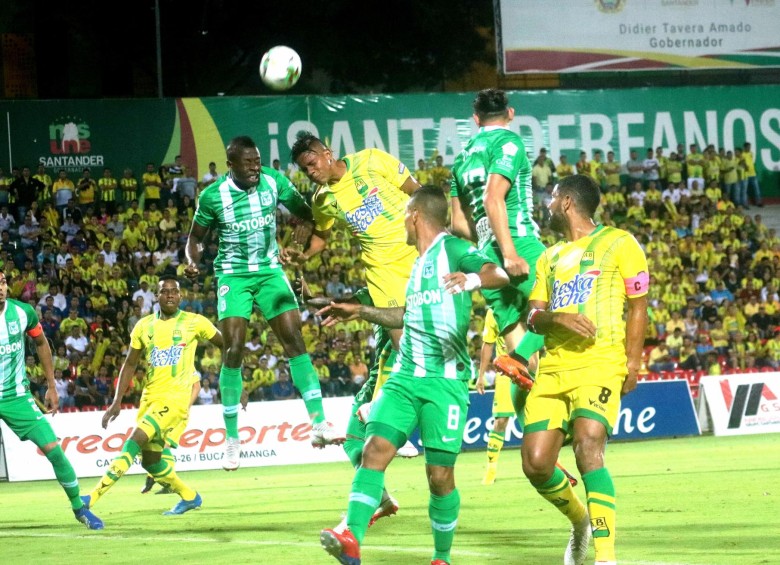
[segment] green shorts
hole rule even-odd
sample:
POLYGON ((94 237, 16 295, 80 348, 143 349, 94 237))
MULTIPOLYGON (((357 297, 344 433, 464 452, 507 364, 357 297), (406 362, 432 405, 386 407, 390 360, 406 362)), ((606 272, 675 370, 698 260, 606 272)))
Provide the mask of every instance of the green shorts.
MULTIPOLYGON (((493 311, 500 333, 502 333, 509 327, 520 321, 527 307, 529 298, 535 279, 536 264, 539 257, 545 250, 545 246, 535 237, 521 237, 513 239, 515 248, 519 256, 528 262, 530 269, 529 276, 525 278, 510 277, 510 283, 502 288, 493 290, 485 289, 481 290, 487 304, 493 311)), ((503 266, 503 257, 496 241, 492 240, 481 249, 489 259, 503 266)))
POLYGON ((427 449, 437 450, 456 454, 460 452, 470 399, 467 381, 454 379, 413 377, 403 373, 393 373, 382 388, 382 393, 372 406, 367 427, 367 436, 377 435, 391 441, 398 449, 407 441, 410 434, 419 426, 423 446, 427 449))
POLYGON ((28 394, 14 398, 0 400, 0 417, 21 440, 31 440, 40 447, 57 441, 57 437, 50 424, 36 404, 32 395, 28 394))
POLYGON ((255 273, 247 274, 220 275, 217 282, 218 308, 218 320, 222 320, 230 317, 239 317, 249 320, 254 304, 259 307, 266 320, 270 320, 287 311, 300 308, 286 274, 280 269, 267 269, 255 273))

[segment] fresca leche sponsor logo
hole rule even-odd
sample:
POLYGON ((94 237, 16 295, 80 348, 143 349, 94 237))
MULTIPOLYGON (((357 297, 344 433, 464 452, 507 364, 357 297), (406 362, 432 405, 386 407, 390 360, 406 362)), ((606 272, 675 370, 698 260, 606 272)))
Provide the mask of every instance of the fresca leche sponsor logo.
MULTIPOLYGON (((311 425, 307 423, 294 424, 289 422, 283 422, 279 424, 262 426, 258 428, 246 426, 239 429, 239 437, 243 448, 247 449, 266 444, 273 448, 276 443, 284 444, 310 441, 311 425)), ((81 454, 88 454, 100 452, 111 453, 120 453, 125 442, 132 434, 134 428, 128 427, 125 432, 112 434, 104 433, 97 433, 83 436, 73 435, 63 437, 60 442, 63 451, 67 453, 75 451, 81 454)), ((190 428, 181 435, 179 442, 179 448, 193 450, 202 453, 210 449, 223 446, 225 439, 225 428, 190 428)), ((43 455, 39 448, 38 454, 43 455)))
POLYGON ((378 195, 378 188, 375 186, 364 200, 362 205, 354 211, 345 213, 345 217, 352 229, 353 233, 361 233, 366 231, 375 218, 384 213, 384 206, 378 195))
POLYGON ((178 344, 165 349, 154 347, 150 355, 149 363, 154 367, 173 366, 177 364, 180 360, 186 344, 178 344))
POLYGON ((587 301, 593 290, 596 279, 601 274, 601 270, 593 270, 581 274, 579 273, 570 281, 563 282, 556 279, 553 284, 551 306, 551 310, 556 310, 571 306, 583 304, 587 301))

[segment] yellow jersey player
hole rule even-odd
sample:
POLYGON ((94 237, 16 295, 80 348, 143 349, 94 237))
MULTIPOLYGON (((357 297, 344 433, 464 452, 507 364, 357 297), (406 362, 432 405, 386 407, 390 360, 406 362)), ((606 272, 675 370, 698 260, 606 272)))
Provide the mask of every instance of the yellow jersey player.
POLYGON ((547 249, 538 260, 534 287, 531 293, 528 326, 545 337, 546 354, 540 362, 538 375, 526 402, 524 439, 521 451, 524 473, 536 490, 572 522, 572 531, 563 562, 567 565, 581 565, 586 560, 591 537, 594 541, 596 565, 615 564, 615 491, 611 475, 603 463, 606 443, 617 420, 621 396, 630 392, 636 387, 647 323, 648 266, 644 252, 634 237, 626 231, 597 224, 592 219, 600 200, 599 188, 590 176, 574 175, 556 184, 549 207, 551 229, 564 235, 564 240, 547 249), (574 453, 587 495, 587 508, 577 496, 564 475, 554 465, 567 434, 572 436, 574 453))
MULTIPOLYGON (((309 245, 304 251, 285 249, 284 258, 302 265, 325 249, 332 229, 338 224, 345 224, 361 247, 361 258, 365 267, 368 295, 359 299, 383 308, 405 306, 407 285, 413 265, 418 256, 415 246, 408 246, 404 220, 406 206, 410 195, 421 186, 404 164, 391 155, 378 149, 367 149, 339 158, 319 139, 310 133, 301 132, 292 148, 291 158, 316 188, 312 200, 314 231, 309 245)), ((363 387, 356 397, 348 425, 344 449, 354 466, 360 465, 366 430, 365 423, 358 418, 357 409, 377 396, 389 372, 382 369, 393 365, 401 334, 401 329, 384 330, 375 326, 377 361, 370 373, 378 376, 373 388, 363 387)), ((388 513, 395 513, 398 504, 391 498, 383 497, 382 506, 388 513)), ((414 452, 415 447, 408 443, 405 448, 414 452)))
MULTIPOLYGON (((482 485, 490 485, 494 484, 497 472, 498 458, 504 443, 506 428, 511 417, 516 414, 518 427, 522 432, 523 424, 524 407, 530 389, 513 384, 509 377, 496 371, 492 412, 494 423, 490 433, 487 448, 487 467, 482 481, 482 485)), ((479 394, 484 394, 485 388, 485 372, 488 365, 494 358, 507 353, 506 346, 503 338, 499 333, 498 325, 491 309, 487 310, 482 336, 483 342, 480 359, 476 388, 479 394)), ((563 471, 572 486, 576 486, 579 482, 557 461, 556 466, 563 471)))
POLYGON ((193 395, 193 386, 197 381, 194 362, 198 339, 207 340, 218 347, 222 347, 222 335, 208 319, 201 315, 180 310, 181 294, 178 281, 171 276, 160 280, 158 287, 159 312, 142 317, 132 329, 129 353, 122 366, 114 399, 101 420, 104 428, 120 414, 121 400, 132 380, 138 363, 144 357, 147 368, 147 381, 142 395, 135 429, 92 492, 81 498, 88 507, 93 506, 122 476, 129 468, 138 454, 142 453, 142 466, 160 484, 178 494, 183 499, 164 515, 177 515, 202 506, 201 496, 178 477, 171 462, 160 455, 166 446, 177 447, 179 438, 185 430, 193 395))

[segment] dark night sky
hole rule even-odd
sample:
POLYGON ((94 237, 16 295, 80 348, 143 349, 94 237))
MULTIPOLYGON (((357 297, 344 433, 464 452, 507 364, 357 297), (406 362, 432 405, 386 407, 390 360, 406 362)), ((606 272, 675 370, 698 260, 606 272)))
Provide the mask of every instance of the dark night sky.
MULTIPOLYGON (((471 0, 464 2, 446 0, 367 2, 336 0, 238 2, 226 0, 159 0, 161 24, 164 96, 210 96, 221 92, 231 95, 271 93, 261 83, 256 69, 263 51, 276 44, 286 44, 296 49, 303 59, 303 73, 294 93, 403 92, 442 89, 443 79, 457 77, 475 60, 493 64, 492 46, 476 33, 476 28, 493 26, 492 0, 471 0)), ((12 0, 2 31, 35 33, 39 98, 77 98, 157 96, 154 0, 61 2, 12 0)))

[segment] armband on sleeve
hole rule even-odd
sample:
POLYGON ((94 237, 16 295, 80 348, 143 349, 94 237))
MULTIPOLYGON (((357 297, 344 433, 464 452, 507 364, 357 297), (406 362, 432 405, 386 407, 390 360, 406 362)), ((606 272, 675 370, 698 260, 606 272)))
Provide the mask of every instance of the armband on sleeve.
POLYGON ((642 295, 647 293, 649 288, 649 273, 642 271, 635 276, 624 280, 626 293, 629 297, 642 295))
POLYGON ((527 327, 531 332, 537 333, 534 326, 534 318, 540 313, 545 311, 539 308, 532 308, 529 312, 527 319, 527 327))
POLYGON ((42 334, 43 332, 42 327, 40 323, 38 323, 38 324, 27 332, 27 335, 31 337, 31 338, 35 338, 42 334))

